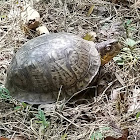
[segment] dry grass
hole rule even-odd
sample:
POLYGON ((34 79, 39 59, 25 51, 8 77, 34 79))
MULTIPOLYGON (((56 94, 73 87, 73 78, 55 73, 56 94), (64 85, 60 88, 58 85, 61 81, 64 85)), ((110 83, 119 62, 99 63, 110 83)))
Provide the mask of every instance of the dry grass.
MULTIPOLYGON (((86 140, 91 139, 92 134, 96 132, 101 128, 105 128, 109 127, 109 130, 105 129, 102 133, 106 136, 121 136, 121 129, 129 128, 129 140, 139 140, 140 136, 140 120, 136 120, 137 109, 132 112, 128 112, 128 108, 134 102, 134 93, 136 93, 138 102, 140 99, 140 61, 135 62, 131 61, 124 64, 126 65, 119 67, 113 60, 103 68, 103 73, 100 79, 102 79, 99 85, 100 95, 89 100, 83 99, 74 102, 70 102, 62 107, 63 103, 57 107, 55 111, 45 111, 46 120, 50 123, 46 129, 42 132, 40 127, 41 125, 35 114, 38 114, 38 110, 36 106, 30 106, 23 107, 19 102, 13 99, 0 99, 0 136, 12 138, 19 135, 26 139, 36 140, 34 139, 51 140, 65 140, 63 139, 72 140, 86 140), (123 95, 123 99, 111 100, 110 94, 120 87, 120 90, 116 91, 123 95), (14 108, 18 106, 22 106, 19 110, 14 108)), ((135 0, 121 2, 119 1, 115 4, 110 1, 96 0, 92 1, 86 0, 69 0, 65 1, 61 0, 53 0, 50 2, 41 1, 37 3, 33 2, 34 6, 41 16, 41 24, 46 25, 50 32, 62 32, 62 31, 74 33, 82 37, 86 33, 90 31, 96 31, 100 42, 109 38, 119 38, 122 42, 126 37, 125 29, 122 24, 128 19, 132 19, 132 26, 135 30, 131 31, 130 35, 135 40, 140 40, 140 9, 134 4, 135 0), (86 16, 89 9, 94 3, 95 6, 93 12, 90 16, 86 16)), ((4 17, 0 23, 0 84, 4 84, 7 69, 16 50, 21 47, 22 44, 28 40, 20 28, 21 23, 20 18, 16 16, 11 19, 6 18, 12 6, 16 6, 15 2, 11 1, 6 1, 0 4, 1 17, 4 17)), ((139 47, 139 43, 136 48, 140 56, 139 47)), ((34 37, 36 35, 32 34, 30 36, 34 37)))

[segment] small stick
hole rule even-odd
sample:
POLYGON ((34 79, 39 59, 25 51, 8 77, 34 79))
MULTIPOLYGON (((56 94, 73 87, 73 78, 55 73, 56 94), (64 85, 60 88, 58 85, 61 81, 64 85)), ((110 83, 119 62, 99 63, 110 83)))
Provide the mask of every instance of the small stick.
POLYGON ((64 119, 75 126, 79 128, 79 126, 68 119, 59 113, 57 111, 56 114, 57 114, 64 119))

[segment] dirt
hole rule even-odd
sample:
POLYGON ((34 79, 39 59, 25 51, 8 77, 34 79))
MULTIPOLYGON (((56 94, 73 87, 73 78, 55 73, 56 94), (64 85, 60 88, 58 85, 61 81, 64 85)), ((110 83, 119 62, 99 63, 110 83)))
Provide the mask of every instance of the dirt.
MULTIPOLYGON (((41 140, 86 140, 90 139, 91 140, 96 139, 99 135, 103 137, 111 136, 115 138, 122 136, 122 131, 126 128, 129 132, 128 140, 140 140, 140 119, 137 117, 140 110, 139 106, 135 109, 135 105, 140 105, 140 48, 140 43, 137 43, 131 51, 127 52, 122 50, 118 56, 119 58, 123 58, 123 65, 114 60, 104 66, 100 74, 97 87, 98 95, 89 99, 83 99, 75 101, 71 101, 65 105, 63 102, 56 104, 56 109, 51 111, 44 111, 45 119, 47 123, 46 128, 43 128, 42 121, 36 116, 39 113, 38 106, 34 105, 29 105, 21 103, 12 98, 0 98, 0 136, 13 139, 19 136, 21 140, 25 139, 34 140, 36 139, 41 140)), ((50 33, 63 32, 68 32, 73 33, 81 37, 84 37, 86 33, 93 31, 97 33, 97 40, 94 42, 99 42, 111 38, 115 38, 119 40, 123 48, 128 48, 128 45, 125 43, 128 37, 136 41, 140 41, 140 15, 139 0, 135 4, 135 0, 116 1, 106 0, 96 0, 92 1, 84 0, 55 0, 45 1, 43 0, 38 2, 34 0, 31 5, 38 11, 41 17, 41 21, 40 25, 45 25, 50 33), (88 16, 88 10, 94 5, 93 11, 88 16), (129 20, 131 24, 128 24, 129 20)), ((7 18, 11 9, 15 10, 18 7, 28 3, 27 1, 19 2, 12 0, 10 1, 6 1, 0 2, 0 11, 1 16, 0 23, 0 78, 1 90, 4 85, 8 67, 11 62, 12 58, 18 49, 22 47, 22 44, 35 37, 38 36, 34 31, 27 34, 21 29, 22 23, 19 15, 13 14, 11 18, 7 18)), ((90 94, 95 94, 92 90, 90 94)))

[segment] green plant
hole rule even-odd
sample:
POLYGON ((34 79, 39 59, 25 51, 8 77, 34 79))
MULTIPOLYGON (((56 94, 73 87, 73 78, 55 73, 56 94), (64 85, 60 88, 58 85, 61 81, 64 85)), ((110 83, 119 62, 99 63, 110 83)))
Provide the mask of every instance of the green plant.
POLYGON ((27 108, 28 104, 27 104, 23 102, 22 101, 21 105, 16 106, 14 109, 18 111, 19 110, 21 110, 27 108))
POLYGON ((138 43, 140 43, 140 41, 136 41, 130 37, 130 32, 134 30, 134 29, 131 24, 131 20, 127 20, 124 24, 124 27, 126 31, 126 39, 124 39, 123 43, 125 47, 123 47, 121 53, 119 54, 115 57, 113 59, 117 64, 121 66, 122 65, 129 63, 130 65, 131 66, 137 63, 140 59, 140 48, 138 47, 137 46, 138 43))
POLYGON ((102 127, 104 128, 101 128, 93 133, 91 136, 90 140, 104 140, 104 137, 103 132, 109 130, 111 128, 107 127, 102 127))
POLYGON ((137 63, 140 59, 140 48, 136 47, 135 47, 139 42, 138 40, 137 42, 132 39, 128 38, 124 41, 124 43, 126 47, 122 48, 122 50, 120 54, 113 58, 114 61, 119 65, 124 65, 125 63, 129 63, 133 65, 133 64, 137 63))
POLYGON ((139 111, 136 115, 136 116, 137 121, 140 116, 140 113, 139 111))
POLYGON ((3 99, 11 99, 13 97, 10 96, 10 92, 7 90, 9 89, 7 89, 2 85, 0 85, 0 98, 3 99))
POLYGON ((128 19, 128 20, 125 21, 123 25, 126 32, 126 38, 130 38, 130 35, 131 31, 135 30, 133 26, 132 25, 132 21, 128 19))
POLYGON ((61 140, 66 140, 67 135, 66 132, 63 136, 62 134, 61 140))
POLYGON ((44 111, 40 110, 39 110, 37 115, 35 116, 40 120, 36 122, 39 123, 41 123, 41 125, 40 129, 42 130, 48 127, 50 123, 47 121, 45 116, 44 111))

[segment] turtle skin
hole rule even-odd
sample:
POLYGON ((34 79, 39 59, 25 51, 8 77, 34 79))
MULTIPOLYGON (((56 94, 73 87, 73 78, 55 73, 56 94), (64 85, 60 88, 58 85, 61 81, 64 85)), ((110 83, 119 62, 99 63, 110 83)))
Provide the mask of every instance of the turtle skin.
POLYGON ((57 99, 61 100, 70 98, 74 94, 82 90, 88 86, 98 72, 100 67, 101 63, 100 55, 95 47, 95 45, 93 42, 85 40, 77 36, 70 33, 54 33, 47 35, 45 34, 35 38, 27 42, 21 47, 13 58, 9 67, 7 74, 6 82, 5 87, 9 90, 11 95, 18 100, 32 104, 42 104, 55 102, 57 99))

